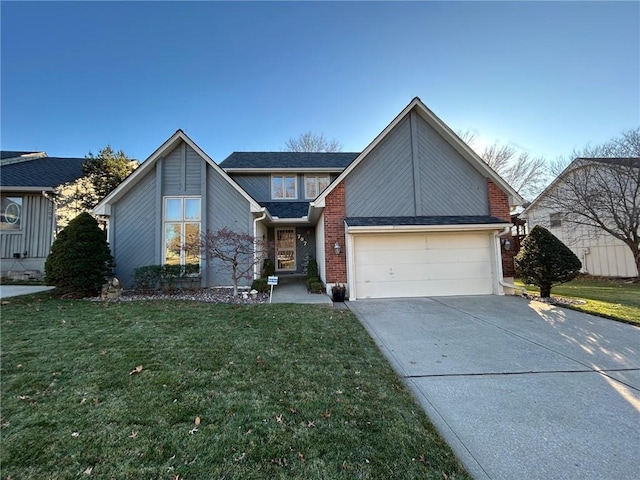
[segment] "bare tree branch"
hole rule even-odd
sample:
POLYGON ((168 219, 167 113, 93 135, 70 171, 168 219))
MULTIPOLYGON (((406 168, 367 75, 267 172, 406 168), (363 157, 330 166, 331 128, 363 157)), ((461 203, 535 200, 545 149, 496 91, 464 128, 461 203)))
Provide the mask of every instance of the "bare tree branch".
POLYGON ((238 292, 238 282, 242 279, 252 279, 253 270, 255 265, 260 263, 266 255, 268 247, 266 243, 246 233, 237 232, 225 227, 214 232, 208 231, 202 235, 196 245, 185 245, 184 249, 199 248, 208 260, 218 260, 216 268, 231 275, 234 297, 238 292))
POLYGON ((285 151, 296 152, 340 152, 343 146, 335 139, 326 139, 323 134, 315 134, 310 131, 302 133, 297 137, 290 137, 285 144, 285 151))

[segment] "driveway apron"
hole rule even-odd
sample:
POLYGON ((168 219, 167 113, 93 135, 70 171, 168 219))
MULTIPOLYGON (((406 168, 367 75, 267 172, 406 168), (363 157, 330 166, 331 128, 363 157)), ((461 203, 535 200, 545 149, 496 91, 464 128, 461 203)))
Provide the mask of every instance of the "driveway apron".
POLYGON ((640 479, 640 328, 516 297, 502 296, 477 296, 349 301, 349 307, 355 313, 471 474, 477 479, 640 479))

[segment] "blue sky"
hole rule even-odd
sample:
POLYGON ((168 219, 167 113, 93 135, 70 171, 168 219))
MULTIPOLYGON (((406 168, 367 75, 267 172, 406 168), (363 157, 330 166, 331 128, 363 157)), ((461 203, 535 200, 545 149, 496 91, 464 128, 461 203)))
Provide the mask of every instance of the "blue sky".
POLYGON ((361 151, 416 95, 454 130, 474 130, 482 143, 511 143, 528 152, 551 159, 581 147, 602 142, 640 124, 640 3, 634 2, 232 2, 1 2, 1 148, 7 150, 46 150, 50 156, 84 156, 109 144, 142 161, 180 127, 218 163, 233 151, 282 150, 288 138, 309 130, 341 141, 344 151, 361 151))

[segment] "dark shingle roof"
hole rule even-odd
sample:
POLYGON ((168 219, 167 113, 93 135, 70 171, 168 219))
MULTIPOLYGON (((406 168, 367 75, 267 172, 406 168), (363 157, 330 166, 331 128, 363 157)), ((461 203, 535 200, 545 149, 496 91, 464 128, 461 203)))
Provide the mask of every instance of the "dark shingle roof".
POLYGON ((623 166, 627 167, 631 167, 640 168, 640 158, 635 157, 627 158, 602 158, 598 157, 596 158, 578 158, 577 160, 595 161, 596 162, 623 166))
POLYGON ((25 155, 29 155, 37 153, 41 153, 42 152, 32 151, 12 151, 2 150, 4 151, 0 151, 0 159, 13 158, 21 157, 21 156, 25 155))
POLYGON ((86 159, 82 158, 71 158, 43 157, 30 160, 7 164, 2 166, 0 170, 0 183, 2 187, 54 187, 66 183, 74 181, 83 176, 82 166, 86 159))
POLYGON ((267 208, 269 212, 273 217, 286 218, 300 218, 308 215, 309 202, 260 202, 260 205, 267 208))
POLYGON ((507 222, 499 218, 491 216, 417 216, 413 217, 350 217, 345 219, 348 226, 382 226, 405 225, 463 225, 486 224, 502 224, 507 222))
POLYGON ((219 165, 224 169, 247 168, 262 168, 267 169, 290 168, 330 168, 343 169, 357 157, 359 153, 351 152, 325 153, 309 152, 234 152, 219 165))

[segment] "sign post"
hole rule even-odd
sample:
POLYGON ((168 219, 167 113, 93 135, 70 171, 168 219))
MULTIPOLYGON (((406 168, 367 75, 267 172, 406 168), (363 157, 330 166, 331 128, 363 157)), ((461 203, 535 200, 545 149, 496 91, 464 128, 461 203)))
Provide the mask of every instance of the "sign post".
POLYGON ((268 276, 267 286, 268 285, 272 286, 271 287, 270 295, 270 299, 269 303, 271 304, 272 303, 273 287, 278 284, 278 277, 276 276, 268 276))

